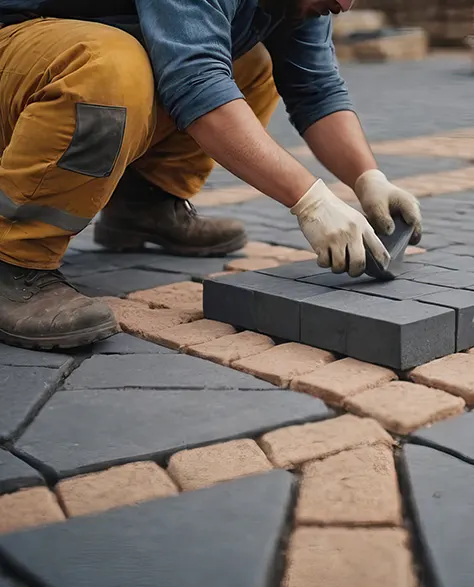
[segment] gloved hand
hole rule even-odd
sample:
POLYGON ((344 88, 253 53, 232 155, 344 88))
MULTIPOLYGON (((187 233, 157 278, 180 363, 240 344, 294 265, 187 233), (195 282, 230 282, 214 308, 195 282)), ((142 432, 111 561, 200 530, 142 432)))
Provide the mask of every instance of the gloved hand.
POLYGON ((387 267, 390 261, 390 256, 370 225, 363 215, 336 197, 320 178, 291 210, 292 214, 297 216, 302 232, 318 256, 318 263, 321 267, 332 268, 333 273, 343 273, 347 271, 351 276, 356 277, 364 273, 366 262, 366 247, 370 249, 378 262, 387 267))
POLYGON ((355 185, 355 192, 367 217, 377 233, 388 235, 392 234, 395 228, 392 217, 399 213, 407 224, 414 226, 414 232, 410 244, 416 245, 420 242, 422 235, 421 215, 419 202, 412 194, 392 184, 380 170, 370 170, 361 175, 355 185))

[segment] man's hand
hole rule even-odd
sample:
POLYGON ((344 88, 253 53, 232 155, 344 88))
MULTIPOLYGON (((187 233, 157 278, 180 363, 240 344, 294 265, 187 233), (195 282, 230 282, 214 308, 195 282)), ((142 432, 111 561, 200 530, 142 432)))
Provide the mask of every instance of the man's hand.
POLYGON ((420 242, 422 234, 421 214, 418 200, 413 195, 391 183, 381 171, 373 169, 362 174, 356 182, 355 191, 364 211, 372 225, 378 234, 391 235, 395 228, 392 217, 398 214, 404 219, 406 223, 414 227, 414 232, 410 244, 416 245, 420 242))
POLYGON ((292 214, 297 216, 302 232, 318 256, 318 263, 321 267, 332 268, 333 273, 343 273, 347 271, 351 276, 356 277, 364 273, 366 262, 366 247, 371 250, 376 260, 385 267, 390 263, 390 257, 387 251, 364 216, 336 197, 328 188, 322 180, 318 180, 291 210, 292 214))

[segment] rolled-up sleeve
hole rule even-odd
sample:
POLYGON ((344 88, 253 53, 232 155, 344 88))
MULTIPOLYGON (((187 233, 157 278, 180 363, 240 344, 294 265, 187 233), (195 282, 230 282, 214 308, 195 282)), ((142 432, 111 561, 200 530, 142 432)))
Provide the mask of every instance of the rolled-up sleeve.
POLYGON ((174 120, 178 128, 183 130, 200 117, 227 103, 243 97, 233 78, 232 71, 231 25, 235 4, 235 0, 135 0, 143 35, 154 71, 159 98, 164 108, 174 120))
POLYGON ((323 118, 338 111, 354 110, 346 85, 340 74, 332 38, 332 18, 328 16, 308 20, 291 31, 287 30, 284 25, 278 28, 266 42, 274 64, 274 77, 277 88, 284 102, 292 123, 301 135, 314 123, 323 118))

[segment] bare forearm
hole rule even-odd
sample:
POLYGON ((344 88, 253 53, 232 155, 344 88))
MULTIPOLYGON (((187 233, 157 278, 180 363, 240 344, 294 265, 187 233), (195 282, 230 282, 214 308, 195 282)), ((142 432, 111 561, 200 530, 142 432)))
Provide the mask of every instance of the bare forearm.
POLYGON ((377 164, 357 117, 352 111, 341 111, 333 114, 310 126, 303 137, 318 160, 332 173, 347 185, 353 188, 357 179, 365 172, 371 169, 377 169, 377 164))
POLYGON ((316 180, 314 176, 270 137, 245 101, 237 100, 223 106, 200 118, 186 130, 206 153, 231 172, 263 193, 289 207, 293 206, 307 191, 316 180))

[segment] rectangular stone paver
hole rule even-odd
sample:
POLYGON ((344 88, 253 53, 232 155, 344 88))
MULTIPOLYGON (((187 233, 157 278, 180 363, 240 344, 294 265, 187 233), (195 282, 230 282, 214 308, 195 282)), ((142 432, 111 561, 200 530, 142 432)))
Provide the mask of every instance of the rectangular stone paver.
POLYGON ((351 525, 398 525, 402 524, 401 503, 392 450, 387 445, 379 444, 342 452, 323 460, 306 463, 302 469, 302 479, 296 513, 296 524, 351 525))
POLYGON ((282 261, 275 259, 263 257, 264 258, 255 257, 250 258, 241 258, 233 260, 229 262, 224 265, 224 269, 228 271, 256 271, 261 269, 265 269, 279 266, 282 262, 282 261))
POLYGON ((240 370, 271 382, 280 387, 287 387, 294 378, 300 375, 311 372, 336 360, 336 357, 330 352, 297 343, 286 343, 274 347, 256 356, 251 356, 241 359, 233 364, 233 367, 240 370))
POLYGON ((227 481, 241 477, 266 472, 273 468, 266 456, 254 440, 242 439, 215 445, 178 452, 171 457, 168 468, 168 473, 179 485, 185 491, 206 487, 220 482, 227 481))
POLYGON ((188 323, 201 318, 201 313, 197 311, 166 309, 158 309, 154 310, 144 307, 139 309, 132 301, 129 308, 124 307, 120 309, 119 319, 119 323, 122 330, 146 340, 157 342, 161 342, 161 332, 180 325, 188 323))
POLYGON ((327 403, 339 406, 343 405, 346 399, 370 388, 376 387, 398 378, 394 372, 386 368, 349 358, 345 358, 318 370, 295 379, 292 384, 292 389, 318 397, 327 403))
POLYGON ((26 489, 10 494, 0 496, 0 533, 6 533, 15 531, 26 528, 43 525, 54 522, 63 521, 65 517, 60 507, 54 494, 44 487, 26 489))
POLYGON ((412 381, 432 387, 440 389, 463 398, 469 406, 474 405, 474 354, 468 353, 460 353, 442 358, 418 367, 411 372, 410 377, 412 381))
POLYGON ((367 418, 359 418, 349 414, 321 422, 288 427, 270 432, 262 436, 259 443, 264 451, 275 466, 283 468, 292 468, 305 462, 316 459, 321 459, 338 453, 342 451, 363 446, 370 446, 380 443, 390 446, 394 443, 391 437, 375 420, 367 418))
POLYGON ((231 334, 235 334, 236 330, 230 325, 211 320, 204 319, 188 324, 184 324, 169 329, 165 332, 163 332, 156 338, 160 343, 170 348, 183 350, 191 346, 211 341, 231 334))
POLYGON ((421 427, 463 412, 465 405, 464 400, 453 396, 440 390, 429 388, 425 386, 403 381, 389 383, 380 387, 368 390, 345 401, 347 409, 361 416, 369 416, 379 421, 387 430, 399 434, 408 434, 421 427))
POLYGON ((271 338, 264 335, 249 331, 245 331, 240 333, 228 335, 213 341, 191 346, 186 349, 189 354, 213 361, 228 366, 243 358, 251 356, 258 356, 265 351, 272 348, 275 344, 271 338))
POLYGON ((288 556, 287 570, 282 587, 360 587, 415 587, 416 583, 412 567, 412 560, 408 545, 408 537, 405 531, 401 529, 298 528, 291 538, 288 556))
POLYGON ((178 283, 136 292, 129 295, 128 298, 134 300, 146 303, 151 308, 165 308, 179 310, 198 311, 202 311, 202 284, 189 281, 178 283))
POLYGON ((105 471, 78 476, 61 481, 56 488, 69 516, 79 516, 107 510, 114 508, 178 494, 178 490, 165 471, 153 462, 135 462, 111 468, 105 471))

